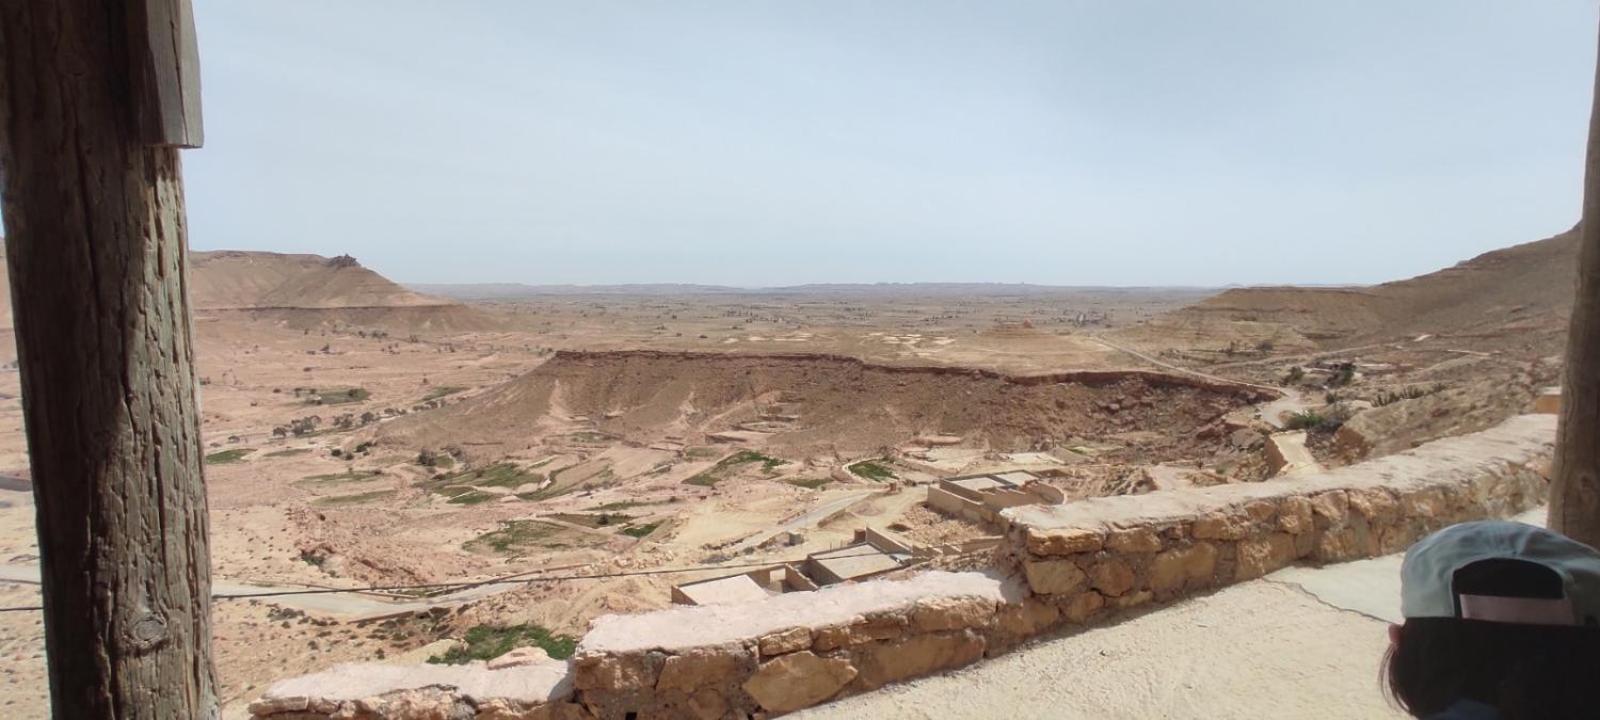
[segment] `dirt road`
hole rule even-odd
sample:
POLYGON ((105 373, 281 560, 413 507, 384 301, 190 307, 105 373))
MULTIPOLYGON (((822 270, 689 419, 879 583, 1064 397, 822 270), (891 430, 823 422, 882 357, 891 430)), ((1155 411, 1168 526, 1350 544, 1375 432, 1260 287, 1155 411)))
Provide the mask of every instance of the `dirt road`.
POLYGON ((807 529, 813 527, 839 512, 843 512, 857 503, 882 492, 878 490, 870 490, 845 493, 839 497, 827 500, 808 511, 792 518, 766 531, 762 531, 743 540, 729 549, 733 553, 740 553, 754 548, 783 533, 807 529))
MULTIPOLYGON (((407 601, 394 601, 368 594, 355 592, 275 596, 260 598, 263 602, 304 611, 336 616, 341 620, 352 621, 384 617, 427 610, 438 607, 450 607, 515 588, 517 585, 488 585, 468 588, 457 592, 425 600, 407 601)), ((222 580, 214 580, 212 587, 213 596, 219 599, 232 596, 304 591, 321 589, 298 586, 273 586, 244 584, 222 580)), ((39 567, 35 565, 0 564, 0 581, 28 585, 38 585, 40 581, 39 567)))

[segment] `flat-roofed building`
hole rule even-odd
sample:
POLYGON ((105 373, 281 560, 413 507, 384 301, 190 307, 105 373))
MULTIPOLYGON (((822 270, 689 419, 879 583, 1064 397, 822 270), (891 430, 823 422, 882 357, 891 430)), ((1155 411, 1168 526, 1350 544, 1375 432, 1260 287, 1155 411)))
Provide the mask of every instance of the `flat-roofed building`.
POLYGON ((930 508, 954 516, 982 523, 998 523, 1001 509, 1023 505, 1064 503, 1065 496, 1059 489, 1045 483, 1035 474, 1024 470, 1012 470, 944 479, 928 489, 928 504, 930 508))

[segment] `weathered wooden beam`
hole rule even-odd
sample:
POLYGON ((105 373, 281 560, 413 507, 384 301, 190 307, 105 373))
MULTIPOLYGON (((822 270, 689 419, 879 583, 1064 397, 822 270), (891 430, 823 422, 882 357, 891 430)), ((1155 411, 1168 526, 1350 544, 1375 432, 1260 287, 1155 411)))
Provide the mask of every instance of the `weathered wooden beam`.
POLYGON ((1597 65, 1594 103, 1591 116, 1585 172, 1583 210, 1580 231, 1581 248, 1577 271, 1577 295, 1570 320, 1556 453, 1553 470, 1548 517, 1549 527, 1589 545, 1600 547, 1600 64, 1597 65))
POLYGON ((197 148, 203 144, 198 47, 190 0, 132 0, 127 6, 130 82, 133 93, 132 107, 141 139, 148 145, 197 148))
POLYGON ((37 511, 48 669, 54 717, 92 720, 115 718, 215 718, 218 711, 211 654, 208 520, 186 274, 186 224, 178 144, 197 142, 197 113, 158 147, 141 130, 127 53, 129 28, 143 23, 124 16, 145 6, 111 0, 0 1, 0 185, 26 428, 37 511))

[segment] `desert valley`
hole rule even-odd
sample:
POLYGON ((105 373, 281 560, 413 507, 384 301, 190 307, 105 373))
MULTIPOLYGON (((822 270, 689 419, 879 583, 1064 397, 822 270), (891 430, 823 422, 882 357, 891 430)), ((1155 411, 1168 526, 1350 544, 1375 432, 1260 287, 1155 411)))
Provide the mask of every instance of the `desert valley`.
MULTIPOLYGON (((399 286, 350 258, 229 251, 193 253, 189 274, 199 361, 216 602, 214 639, 226 716, 237 717, 275 681, 351 662, 450 662, 494 657, 524 645, 564 658, 596 618, 819 586, 995 567, 1007 525, 984 500, 1068 506, 1094 498, 1281 481, 1383 458, 1434 441, 1490 429, 1537 406, 1542 389, 1558 383, 1578 238, 1573 232, 1483 255, 1426 276, 1363 288, 1066 288, 996 285, 852 285, 754 289, 688 286, 399 286), (791 573, 768 584, 743 580, 762 567, 791 573)), ((14 349, 0 343, 0 582, 0 606, 37 606, 37 548, 14 349)), ((0 612, 0 715, 43 718, 47 706, 42 627, 36 612, 0 612)))

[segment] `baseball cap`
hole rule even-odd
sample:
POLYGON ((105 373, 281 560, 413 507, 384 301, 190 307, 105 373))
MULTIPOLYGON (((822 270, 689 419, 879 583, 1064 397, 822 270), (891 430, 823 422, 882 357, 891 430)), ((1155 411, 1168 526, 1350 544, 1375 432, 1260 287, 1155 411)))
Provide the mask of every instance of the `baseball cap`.
POLYGON ((1419 541, 1407 551, 1402 567, 1402 615, 1407 618, 1447 618, 1534 625, 1600 626, 1600 551, 1552 531, 1522 523, 1503 521, 1476 521, 1449 526, 1419 541))

